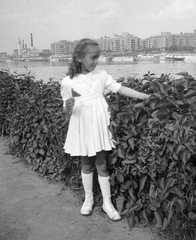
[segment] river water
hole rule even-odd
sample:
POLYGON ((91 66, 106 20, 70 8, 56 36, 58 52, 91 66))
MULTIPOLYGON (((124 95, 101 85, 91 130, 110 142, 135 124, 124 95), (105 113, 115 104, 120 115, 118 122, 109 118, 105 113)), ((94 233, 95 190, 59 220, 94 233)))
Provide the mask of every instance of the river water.
MULTIPOLYGON (((154 74, 158 77, 162 74, 170 74, 174 77, 180 77, 175 74, 186 71, 191 75, 196 78, 196 56, 191 62, 190 60, 184 61, 177 61, 173 62, 171 61, 158 61, 160 60, 152 61, 137 61, 126 63, 101 63, 96 67, 99 69, 105 69, 107 73, 112 75, 114 79, 118 79, 120 77, 136 76, 136 77, 140 78, 149 71, 154 74)), ((64 61, 51 62, 49 61, 42 61, 38 62, 0 62, 0 69, 9 69, 11 74, 15 71, 21 74, 23 73, 27 73, 31 70, 31 75, 35 77, 36 80, 43 79, 44 81, 48 81, 50 77, 51 78, 56 81, 58 81, 65 77, 68 70, 68 62, 64 61)))

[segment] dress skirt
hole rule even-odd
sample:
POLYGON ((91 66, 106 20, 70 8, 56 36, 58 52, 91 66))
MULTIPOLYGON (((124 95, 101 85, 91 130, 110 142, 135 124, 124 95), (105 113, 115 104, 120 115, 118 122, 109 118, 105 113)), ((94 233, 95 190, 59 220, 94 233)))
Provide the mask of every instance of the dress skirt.
POLYGON ((95 156, 97 152, 99 152, 103 150, 107 151, 111 150, 114 146, 111 133, 108 128, 110 122, 110 118, 108 110, 108 104, 103 96, 94 96, 89 98, 77 101, 75 99, 75 105, 73 109, 73 112, 70 119, 69 126, 65 143, 64 148, 66 152, 73 156, 95 156))

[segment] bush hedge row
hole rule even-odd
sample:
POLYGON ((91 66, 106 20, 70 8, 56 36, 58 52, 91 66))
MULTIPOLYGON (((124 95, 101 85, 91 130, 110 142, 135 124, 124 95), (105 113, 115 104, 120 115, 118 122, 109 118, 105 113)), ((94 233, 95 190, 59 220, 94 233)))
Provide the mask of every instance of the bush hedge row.
MULTIPOLYGON (((63 109, 62 100, 60 94, 60 84, 55 82, 50 81, 47 83, 43 83, 43 81, 34 81, 33 76, 23 75, 16 76, 3 73, 1 73, 0 78, 0 129, 1 135, 9 135, 11 140, 10 145, 12 150, 23 158, 27 164, 32 166, 34 171, 37 171, 41 174, 55 180, 62 180, 69 181, 71 176, 75 176, 77 182, 79 178, 79 161, 75 158, 70 158, 63 150, 63 146, 65 139, 68 125, 63 109)), ((71 181, 76 181, 72 177, 71 181)))
MULTIPOLYGON (((136 78, 118 79, 123 85, 150 94, 150 98, 143 102, 116 94, 110 93, 105 96, 108 103, 111 116, 110 130, 116 143, 116 147, 110 155, 109 159, 110 179, 113 191, 113 200, 121 214, 127 218, 130 229, 136 222, 142 222, 146 224, 156 221, 157 228, 170 233, 176 239, 194 239, 196 226, 196 163, 195 159, 196 147, 196 80, 186 72, 179 73, 180 77, 174 80, 168 75, 161 75, 161 77, 147 76, 140 80, 136 78)), ((0 71, 0 135, 10 135, 12 150, 23 157, 26 163, 32 166, 34 170, 50 178, 74 183, 76 188, 81 186, 80 170, 81 168, 79 159, 70 157, 62 151, 68 125, 63 109, 60 93, 60 84, 52 81, 45 83, 41 81, 35 81, 33 77, 28 75, 10 75, 0 71)))

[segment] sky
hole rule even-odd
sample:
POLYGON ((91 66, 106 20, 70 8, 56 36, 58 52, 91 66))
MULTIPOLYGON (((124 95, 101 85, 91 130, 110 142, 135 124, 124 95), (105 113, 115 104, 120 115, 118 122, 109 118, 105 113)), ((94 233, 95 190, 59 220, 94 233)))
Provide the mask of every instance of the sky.
POLYGON ((85 37, 96 39, 105 36, 111 37, 115 34, 120 34, 123 32, 128 32, 133 35, 142 38, 146 38, 167 31, 177 34, 181 32, 193 32, 196 27, 196 0, 0 0, 0 52, 4 52, 13 53, 13 49, 17 49, 19 36, 30 48, 30 34, 33 33, 33 37, 34 47, 41 49, 50 49, 51 43, 61 40, 78 40, 85 37))

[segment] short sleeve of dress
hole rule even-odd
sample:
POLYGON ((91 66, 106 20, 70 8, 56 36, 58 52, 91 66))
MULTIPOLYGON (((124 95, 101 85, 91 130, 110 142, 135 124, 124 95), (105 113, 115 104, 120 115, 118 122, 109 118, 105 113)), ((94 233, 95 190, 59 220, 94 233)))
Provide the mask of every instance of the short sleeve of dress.
POLYGON ((63 102, 63 107, 65 107, 65 104, 67 103, 65 103, 68 98, 72 97, 71 90, 70 79, 69 77, 65 77, 61 82, 61 95, 63 102))
POLYGON ((107 74, 105 70, 104 72, 105 86, 106 89, 111 91, 115 93, 117 93, 121 86, 121 84, 117 82, 113 79, 111 75, 107 74))

